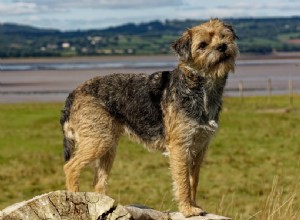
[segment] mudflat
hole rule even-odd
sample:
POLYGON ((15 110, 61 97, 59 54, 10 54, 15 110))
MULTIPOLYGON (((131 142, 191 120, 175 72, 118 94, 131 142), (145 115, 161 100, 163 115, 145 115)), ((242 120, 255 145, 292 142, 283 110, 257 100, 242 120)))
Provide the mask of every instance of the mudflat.
MULTIPOLYGON (((161 55, 157 56, 100 57, 53 58, 23 59, 1 59, 0 62, 0 103, 37 102, 59 102, 64 101, 70 91, 84 81, 93 77, 98 76, 115 73, 146 73, 150 74, 157 71, 168 70, 175 68, 177 61, 176 56, 164 56, 161 55), (30 64, 54 64, 61 65, 66 63, 71 67, 59 69, 44 69, 14 70, 14 65, 30 64), (13 70, 3 70, 1 66, 9 65, 13 70), (75 64, 84 64, 83 68, 77 68, 75 64), (107 63, 113 63, 113 66, 109 65, 106 66, 107 63), (138 65, 141 63, 146 63, 146 65, 138 65)), ((235 73, 230 75, 225 91, 225 95, 230 96, 235 96, 239 95, 239 84, 243 83, 244 91, 244 95, 266 95, 268 84, 271 80, 272 89, 274 94, 284 94, 289 92, 289 83, 292 84, 294 93, 300 93, 300 54, 294 53, 292 54, 286 54, 267 56, 249 56, 241 55, 237 62, 235 73)))

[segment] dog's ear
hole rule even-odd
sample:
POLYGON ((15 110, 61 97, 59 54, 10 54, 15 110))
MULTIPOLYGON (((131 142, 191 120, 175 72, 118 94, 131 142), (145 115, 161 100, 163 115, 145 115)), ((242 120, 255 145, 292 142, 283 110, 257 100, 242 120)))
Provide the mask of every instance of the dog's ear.
POLYGON ((239 38, 236 33, 232 25, 226 24, 224 24, 225 27, 229 29, 232 33, 235 39, 239 39, 239 38))
POLYGON ((187 61, 191 58, 191 40, 192 42, 190 30, 186 30, 188 31, 184 32, 182 36, 177 40, 173 43, 172 48, 180 57, 182 60, 187 61))

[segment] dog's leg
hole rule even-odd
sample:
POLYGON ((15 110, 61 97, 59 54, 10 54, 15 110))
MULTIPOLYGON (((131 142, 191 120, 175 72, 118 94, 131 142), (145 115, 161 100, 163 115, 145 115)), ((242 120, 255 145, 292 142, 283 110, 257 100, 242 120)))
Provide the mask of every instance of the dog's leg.
POLYGON ((115 145, 104 155, 96 160, 95 169, 94 184, 95 192, 101 193, 102 194, 106 194, 106 188, 108 176, 112 167, 116 153, 116 145, 115 145))
POLYGON ((173 148, 169 149, 170 153, 170 163, 172 175, 174 181, 174 185, 175 195, 178 201, 179 209, 183 214, 185 217, 199 215, 204 211, 200 208, 193 205, 191 198, 191 193, 190 195, 191 188, 189 178, 189 168, 187 155, 186 151, 181 147, 183 146, 173 146, 171 147, 173 148))
POLYGON ((98 137, 94 139, 90 137, 88 138, 82 138, 78 145, 79 145, 78 149, 75 153, 74 157, 73 157, 65 164, 64 169, 66 177, 66 182, 67 190, 70 191, 74 192, 79 191, 78 180, 80 173, 80 172, 84 167, 92 162, 98 158, 106 154, 112 147, 112 141, 107 139, 102 139, 98 137))
POLYGON ((203 161, 203 160, 205 153, 201 151, 194 157, 192 162, 190 163, 189 170, 190 188, 191 198, 192 204, 196 206, 196 196, 198 183, 199 177, 200 168, 203 161))
POLYGON ((84 99, 79 99, 78 103, 74 106, 79 109, 73 112, 72 116, 70 118, 75 139, 76 143, 76 149, 71 159, 65 164, 64 169, 66 177, 66 182, 67 190, 72 191, 79 191, 78 180, 82 168, 83 168, 97 159, 102 157, 109 152, 116 147, 119 138, 123 130, 122 125, 112 117, 108 112, 86 98, 84 99))

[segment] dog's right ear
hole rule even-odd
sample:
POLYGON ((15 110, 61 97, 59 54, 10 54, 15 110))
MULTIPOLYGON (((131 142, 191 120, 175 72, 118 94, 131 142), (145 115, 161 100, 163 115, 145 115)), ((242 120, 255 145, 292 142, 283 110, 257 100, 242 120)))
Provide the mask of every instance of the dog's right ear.
POLYGON ((191 37, 190 30, 186 30, 188 31, 184 32, 182 36, 177 40, 173 43, 172 48, 180 57, 180 59, 181 59, 186 62, 187 61, 191 58, 191 41, 192 41, 191 37))

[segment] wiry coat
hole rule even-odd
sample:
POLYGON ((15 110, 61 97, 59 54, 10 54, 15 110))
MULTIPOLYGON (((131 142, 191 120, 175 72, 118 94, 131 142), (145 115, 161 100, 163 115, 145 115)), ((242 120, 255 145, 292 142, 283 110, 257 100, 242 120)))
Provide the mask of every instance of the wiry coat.
POLYGON ((116 74, 93 78, 82 84, 69 95, 62 113, 61 122, 64 135, 64 152, 66 163, 64 167, 67 188, 71 191, 79 191, 78 179, 81 169, 91 162, 96 161, 94 183, 96 192, 106 193, 106 184, 115 156, 117 144, 121 134, 125 132, 135 139, 142 143, 149 149, 153 149, 168 153, 170 160, 171 171, 174 182, 174 189, 180 210, 185 216, 198 215, 204 212, 201 208, 196 205, 196 194, 200 168, 208 143, 218 127, 219 117, 222 105, 222 96, 229 72, 234 71, 234 63, 238 50, 235 42, 236 36, 231 26, 225 24, 217 19, 215 19, 186 31, 174 44, 173 48, 180 57, 179 65, 172 71, 157 72, 150 75, 144 74, 116 74))
MULTIPOLYGON (((205 126, 209 125, 209 121, 218 121, 222 103, 222 95, 226 81, 227 75, 217 81, 213 81, 200 76, 190 86, 189 79, 178 67, 172 71, 157 72, 150 75, 142 74, 115 74, 94 78, 88 81, 71 93, 67 99, 65 107, 62 113, 61 122, 62 126, 68 121, 72 112, 72 103, 75 98, 89 96, 94 103, 105 110, 125 128, 127 132, 137 138, 149 148, 165 151, 167 143, 165 142, 166 136, 164 116, 169 106, 172 106, 174 111, 180 112, 189 120, 194 120, 197 124, 205 126), (163 146, 152 146, 158 139, 163 146)), ((65 142, 65 159, 68 160, 72 153, 68 147, 68 141, 72 144, 75 140, 66 137, 65 142)), ((80 109, 75 110, 80 112, 80 109)))

